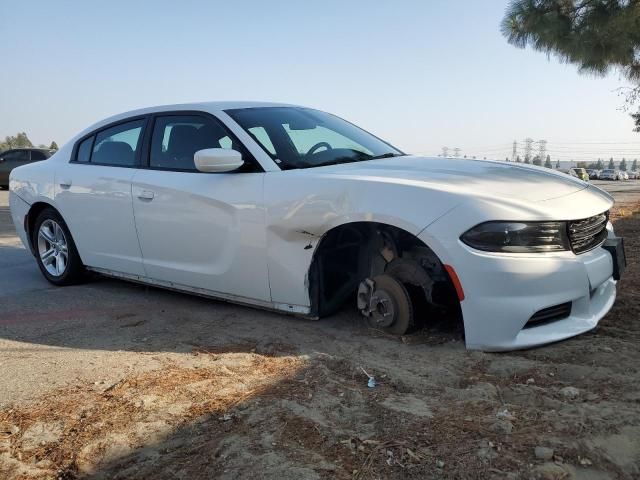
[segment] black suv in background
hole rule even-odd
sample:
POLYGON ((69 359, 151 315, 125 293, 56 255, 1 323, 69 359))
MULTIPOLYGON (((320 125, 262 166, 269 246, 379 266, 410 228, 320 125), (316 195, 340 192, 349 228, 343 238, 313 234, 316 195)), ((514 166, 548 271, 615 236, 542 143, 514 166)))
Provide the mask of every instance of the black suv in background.
POLYGON ((8 188, 9 180, 9 175, 11 170, 19 166, 38 161, 44 160, 52 156, 55 150, 35 148, 17 148, 0 152, 0 189, 4 189, 8 188))

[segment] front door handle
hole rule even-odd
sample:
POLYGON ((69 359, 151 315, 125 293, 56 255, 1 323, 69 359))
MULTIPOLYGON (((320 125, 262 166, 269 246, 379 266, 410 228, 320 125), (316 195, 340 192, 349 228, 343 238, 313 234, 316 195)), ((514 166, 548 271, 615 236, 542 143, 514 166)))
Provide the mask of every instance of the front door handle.
POLYGON ((143 190, 137 195, 139 199, 144 200, 152 200, 154 197, 155 196, 153 191, 147 190, 143 190))
POLYGON ((71 187, 72 183, 71 179, 67 179, 60 181, 59 186, 64 189, 68 189, 71 187))

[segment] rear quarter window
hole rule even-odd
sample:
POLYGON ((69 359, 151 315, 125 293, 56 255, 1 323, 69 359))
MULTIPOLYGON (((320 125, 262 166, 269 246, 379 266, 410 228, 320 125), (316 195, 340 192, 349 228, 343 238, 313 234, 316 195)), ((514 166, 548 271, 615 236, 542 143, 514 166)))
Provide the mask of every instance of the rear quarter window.
POLYGON ((94 140, 95 136, 91 136, 80 143, 77 150, 76 157, 76 161, 79 162, 85 163, 90 161, 91 153, 94 140))

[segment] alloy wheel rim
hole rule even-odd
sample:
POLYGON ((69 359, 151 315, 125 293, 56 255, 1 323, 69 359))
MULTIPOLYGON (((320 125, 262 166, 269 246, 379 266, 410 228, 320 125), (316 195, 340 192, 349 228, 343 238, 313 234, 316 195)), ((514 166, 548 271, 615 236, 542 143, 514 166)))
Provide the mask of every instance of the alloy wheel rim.
POLYGON ((66 270, 68 263, 68 245, 66 237, 63 230, 57 222, 48 218, 40 226, 38 233, 38 251, 41 262, 49 274, 55 277, 60 277, 66 270))

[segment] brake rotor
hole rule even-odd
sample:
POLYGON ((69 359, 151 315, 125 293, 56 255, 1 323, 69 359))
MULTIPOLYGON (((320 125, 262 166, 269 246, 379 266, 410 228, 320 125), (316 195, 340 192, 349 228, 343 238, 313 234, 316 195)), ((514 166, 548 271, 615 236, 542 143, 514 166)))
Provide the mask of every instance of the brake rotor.
POLYGON ((383 274, 367 280, 361 283, 358 293, 358 307, 368 319, 370 326, 398 335, 404 334, 413 324, 413 308, 409 294, 403 285, 396 279, 389 275, 383 274))

